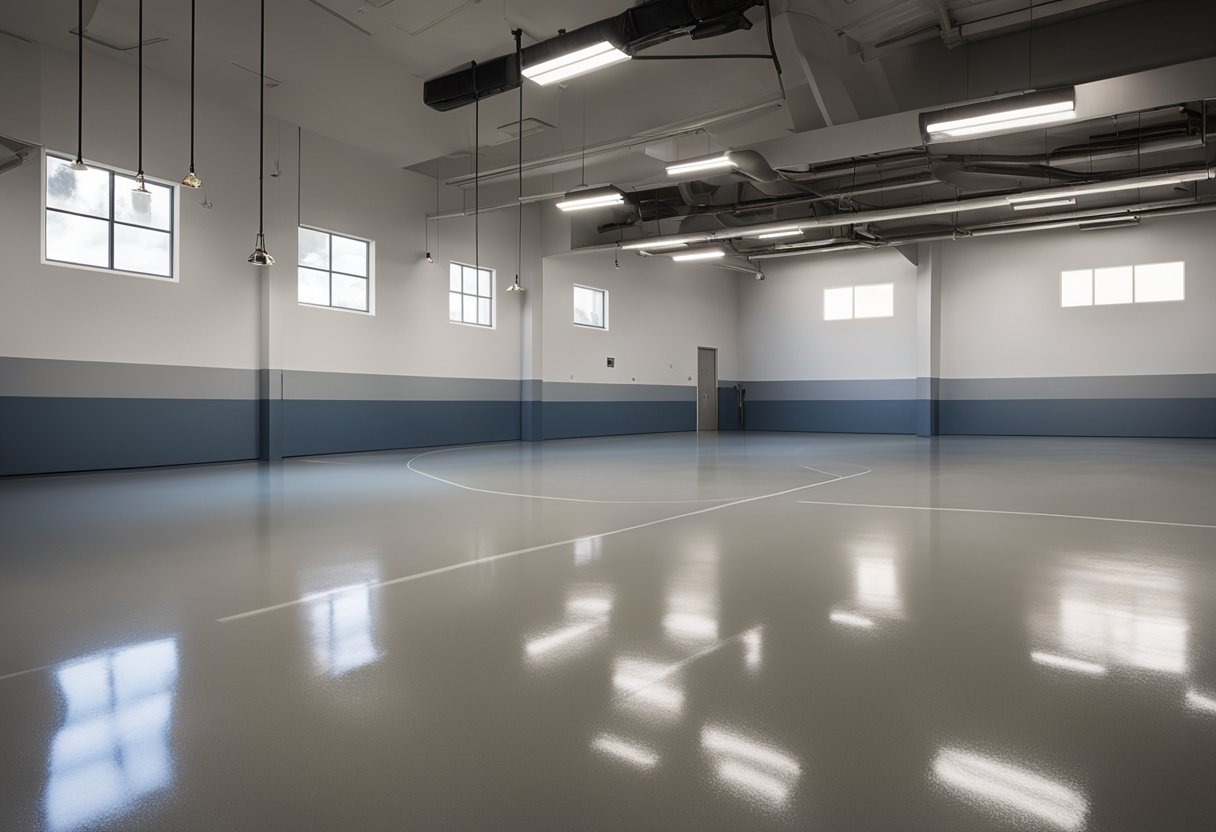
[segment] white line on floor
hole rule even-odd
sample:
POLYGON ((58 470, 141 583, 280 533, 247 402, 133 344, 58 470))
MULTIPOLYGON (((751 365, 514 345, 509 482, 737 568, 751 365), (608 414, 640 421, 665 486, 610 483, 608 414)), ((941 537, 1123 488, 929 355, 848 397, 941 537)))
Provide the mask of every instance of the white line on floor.
POLYGON ((56 665, 45 665, 40 667, 32 668, 3 675, 0 675, 0 681, 2 681, 26 675, 53 668, 56 665))
POLYGON ((283 461, 312 463, 319 464, 351 464, 353 463, 335 460, 326 460, 303 458, 290 458, 283 461))
MULTIPOLYGON (((470 491, 492 495, 566 502, 602 504, 679 504, 725 502, 735 499, 731 497, 704 499, 680 500, 609 500, 538 495, 478 488, 443 478, 418 469, 413 465, 416 460, 429 455, 467 449, 462 447, 456 448, 442 448, 420 454, 407 461, 407 468, 417 474, 447 485, 470 491)), ((467 446, 470 448, 483 446, 467 446)))
MULTIPOLYGON (((868 468, 856 473, 847 475, 831 475, 834 479, 804 485, 768 494, 758 495, 613 530, 547 543, 453 564, 410 575, 367 584, 370 587, 383 587, 420 580, 458 570, 565 545, 570 545, 580 540, 608 537, 749 503, 774 497, 778 497, 864 475, 873 472, 868 468)), ((334 593, 335 591, 316 593, 309 596, 216 619, 221 624, 307 603, 334 593)))
POLYGON ((864 508, 973 513, 1044 517, 1053 518, 1100 521, 1134 524, 1142 524, 1189 528, 1216 529, 1215 525, 1110 517, 999 510, 922 506, 869 504, 798 500, 799 504, 864 508))

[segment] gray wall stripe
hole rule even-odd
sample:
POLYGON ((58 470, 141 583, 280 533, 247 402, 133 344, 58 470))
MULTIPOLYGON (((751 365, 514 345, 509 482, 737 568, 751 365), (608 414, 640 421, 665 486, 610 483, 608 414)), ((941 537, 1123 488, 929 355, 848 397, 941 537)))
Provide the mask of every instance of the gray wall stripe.
POLYGON ((913 399, 917 397, 917 379, 876 379, 872 380, 805 380, 783 381, 755 381, 741 382, 747 391, 747 401, 848 401, 913 399))
POLYGON ((685 401, 696 402, 696 388, 692 385, 612 384, 545 381, 543 385, 544 402, 610 402, 637 401, 644 402, 667 401, 685 401))
POLYGON ((940 379, 940 399, 947 400, 1096 399, 1135 398, 1216 398, 1216 374, 1178 374, 1172 375, 1012 378, 990 379, 940 379))
POLYGON ((0 397, 194 399, 217 400, 254 399, 258 397, 258 376, 255 370, 25 358, 0 357, 0 397))
POLYGON ((337 373, 285 370, 283 379, 284 397, 289 400, 407 401, 518 401, 520 393, 519 379, 482 379, 337 373))

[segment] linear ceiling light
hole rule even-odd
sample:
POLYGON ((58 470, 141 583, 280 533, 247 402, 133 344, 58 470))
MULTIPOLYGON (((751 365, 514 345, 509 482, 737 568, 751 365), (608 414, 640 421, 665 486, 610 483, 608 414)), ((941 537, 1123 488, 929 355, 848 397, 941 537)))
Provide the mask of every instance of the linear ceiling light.
POLYGON ((940 141, 1003 132, 1015 131, 1034 126, 1070 120, 1076 118, 1074 89, 1070 88, 1031 93, 999 99, 994 101, 926 113, 921 116, 924 131, 929 141, 940 141))
POLYGON ((682 248, 687 247, 687 242, 681 241, 663 240, 657 238, 653 240, 641 240, 625 244, 621 246, 621 250, 655 250, 673 248, 682 248))
POLYGON ((1072 206, 1076 204, 1076 199, 1069 197, 1042 201, 1028 202, 1019 202, 1012 205, 1013 210, 1035 210, 1054 207, 1072 206))
POLYGON ((725 256, 725 251, 719 248, 712 249, 702 249, 697 251, 675 255, 671 258, 676 262, 688 262, 713 259, 721 258, 725 256))
POLYGON ((673 163, 666 167, 667 176, 675 176, 712 170, 733 168, 737 165, 731 158, 730 151, 721 154, 673 163))
POLYGON ((787 229, 778 229, 756 235, 756 239, 763 240, 785 238, 797 236, 802 236, 803 232, 800 228, 791 228, 787 229))
POLYGON ((521 74, 540 85, 548 85, 586 73, 622 61, 627 60, 631 57, 606 40, 524 68, 521 74))
POLYGON ((564 200, 556 204, 561 211, 572 211, 620 205, 624 204, 624 195, 620 190, 612 186, 576 190, 567 193, 564 200))

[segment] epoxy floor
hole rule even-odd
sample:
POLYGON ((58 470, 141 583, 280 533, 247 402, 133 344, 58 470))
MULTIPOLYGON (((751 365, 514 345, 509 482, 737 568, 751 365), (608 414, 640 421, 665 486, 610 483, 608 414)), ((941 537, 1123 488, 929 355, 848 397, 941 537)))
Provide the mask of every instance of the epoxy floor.
POLYGON ((1216 815, 1216 442, 1157 440, 881 437, 729 433, 609 438, 289 460, 276 468, 247 464, 0 480, 0 829, 7 830, 863 830, 1213 830, 1216 815))

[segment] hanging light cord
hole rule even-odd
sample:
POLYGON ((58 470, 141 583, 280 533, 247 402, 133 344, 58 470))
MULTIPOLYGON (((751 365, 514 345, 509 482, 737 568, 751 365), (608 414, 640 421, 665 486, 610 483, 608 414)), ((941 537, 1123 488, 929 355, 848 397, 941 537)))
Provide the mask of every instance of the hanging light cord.
POLYGON ((513 30, 516 48, 517 70, 519 77, 519 88, 518 155, 519 164, 518 171, 518 215, 517 264, 516 284, 518 285, 522 271, 523 209, 523 159, 524 115, 523 94, 524 86, 522 76, 522 29, 513 30))
POLYGON ((137 153, 138 157, 138 177, 140 188, 143 188, 144 179, 143 156, 143 56, 144 34, 144 0, 139 0, 138 17, 138 109, 137 127, 138 131, 137 153))
POLYGON ((82 148, 83 96, 83 30, 84 26, 83 5, 83 0, 78 0, 78 98, 78 143, 76 163, 83 164, 82 148))
POLYGON ((475 252, 475 269, 480 275, 479 246, 479 131, 479 112, 480 96, 477 81, 477 62, 473 61, 473 72, 475 103, 475 122, 473 139, 474 171, 474 186, 475 252))
POLYGON ((265 0, 261 0, 260 11, 260 63, 259 67, 260 81, 259 104, 259 236, 264 236, 264 109, 265 87, 265 0))
POLYGON ((196 0, 191 0, 191 69, 190 82, 191 86, 190 93, 190 165, 189 169, 190 173, 195 173, 195 110, 196 60, 195 56, 196 48, 196 0))

